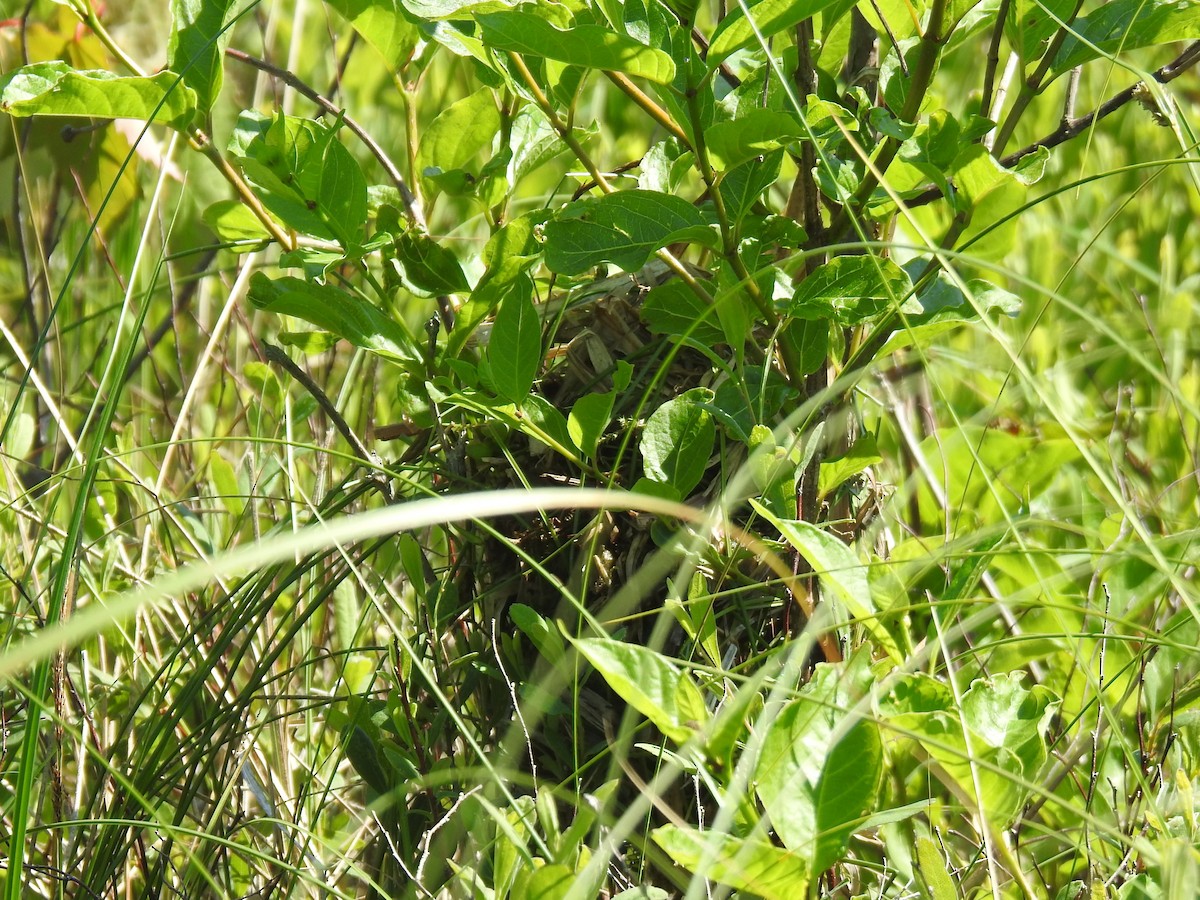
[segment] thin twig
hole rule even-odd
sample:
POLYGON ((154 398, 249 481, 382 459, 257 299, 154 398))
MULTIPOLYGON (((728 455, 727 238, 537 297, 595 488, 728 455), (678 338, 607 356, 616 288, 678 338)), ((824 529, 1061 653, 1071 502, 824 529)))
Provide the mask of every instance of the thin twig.
MULTIPOLYGON (((350 427, 336 406, 320 386, 279 347, 264 341, 262 345, 267 360, 283 368, 314 398, 336 428, 350 445, 356 455, 370 468, 377 471, 380 466, 380 459, 370 451, 350 427)), ((387 502, 392 502, 393 498, 390 486, 386 479, 380 478, 378 482, 380 490, 387 502)))

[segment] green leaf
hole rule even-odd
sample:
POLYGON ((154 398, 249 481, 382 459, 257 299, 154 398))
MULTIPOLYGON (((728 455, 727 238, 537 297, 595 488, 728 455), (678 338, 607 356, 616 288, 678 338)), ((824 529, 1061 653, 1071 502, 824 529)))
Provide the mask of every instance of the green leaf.
POLYGON ((423 132, 415 161, 416 172, 428 178, 430 171, 445 173, 460 171, 481 151, 490 147, 501 125, 501 118, 491 89, 483 88, 445 108, 423 132))
POLYGON ((334 9, 349 21, 356 32, 379 52, 392 70, 403 68, 408 61, 419 39, 418 29, 405 16, 402 5, 394 0, 326 0, 326 5, 334 9))
POLYGON ((102 70, 76 70, 63 61, 55 60, 25 66, 0 76, 0 111, 19 118, 36 115, 57 116, 77 116, 111 119, 122 118, 157 122, 181 130, 191 123, 196 111, 197 96, 174 72, 164 71, 149 77, 121 77, 102 70))
POLYGON ((887 310, 907 295, 912 286, 908 274, 891 260, 870 256, 839 256, 822 265, 807 276, 797 289, 788 307, 788 314, 797 318, 818 321, 832 319, 843 325, 859 324, 887 310))
POLYGON ((399 236, 395 245, 398 260, 403 266, 406 279, 419 290, 435 294, 455 294, 468 292, 470 287, 455 254, 426 235, 408 231, 399 236))
POLYGON ((1068 36, 1054 60, 1053 71, 1057 75, 1102 55, 1134 50, 1153 45, 1200 38, 1200 3, 1176 0, 1113 0, 1088 15, 1075 21, 1072 26, 1072 36, 1068 36))
POLYGON ((1020 672, 976 679, 963 696, 960 710, 947 686, 926 675, 903 676, 894 684, 892 692, 880 701, 880 714, 898 727, 911 733, 956 783, 962 795, 975 801, 999 827, 1007 827, 1019 814, 1029 793, 1025 785, 1035 781, 1048 756, 1046 736, 1059 702, 1041 685, 1025 689, 1020 672))
POLYGON ((409 340, 403 328, 370 303, 358 297, 328 285, 319 285, 288 276, 272 280, 260 271, 251 277, 247 297, 255 307, 281 315, 293 316, 339 336, 360 347, 401 359, 412 359, 415 355, 409 351, 409 340))
POLYGON ((958 894, 946 867, 946 863, 941 852, 930 838, 918 837, 916 844, 919 873, 927 888, 932 900, 957 900, 958 894))
POLYGON ((533 643, 543 657, 552 664, 557 664, 565 655, 565 645, 561 635, 551 623, 527 605, 515 602, 509 609, 509 615, 513 622, 533 643))
POLYGON ((875 808, 883 766, 881 737, 875 723, 839 709, 839 673, 829 668, 801 696, 784 707, 765 736, 755 776, 757 791, 777 835, 784 845, 811 860, 810 875, 814 877, 834 864, 844 855, 851 835, 864 824, 866 814, 875 808))
POLYGON ((832 4, 837 0, 760 0, 748 6, 749 17, 739 4, 721 20, 713 34, 707 57, 707 63, 710 70, 717 68, 718 64, 737 50, 754 45, 811 17, 832 4))
POLYGON ((514 290, 506 294, 500 303, 487 348, 493 381, 500 396, 520 405, 528 395, 542 362, 541 322, 529 290, 514 290))
POLYGON ((343 248, 353 248, 360 244, 368 212, 366 178, 359 164, 347 148, 331 135, 323 155, 317 202, 326 223, 343 248))
POLYGON ((795 852, 777 847, 764 841, 736 837, 730 834, 700 831, 675 825, 665 825, 654 830, 651 835, 655 842, 679 865, 703 877, 712 879, 739 891, 743 891, 766 900, 796 900, 808 896, 808 860, 795 852))
POLYGON ((167 47, 167 68, 182 75, 185 83, 196 92, 198 112, 205 117, 215 103, 222 85, 224 52, 231 35, 234 8, 237 4, 232 0, 171 0, 172 25, 167 47))
POLYGON ((690 676, 669 659, 641 645, 601 638, 571 639, 575 647, 602 676, 615 693, 648 719, 669 739, 681 746, 694 737, 709 717, 703 695, 690 676))
MULTIPOLYGON (((228 242, 269 240, 270 236, 261 220, 240 201, 230 199, 218 201, 205 208, 202 214, 202 219, 214 232, 220 240, 228 242)), ((255 247, 244 247, 247 252, 255 247)))
POLYGON ((562 900, 567 897, 577 878, 576 873, 566 865, 551 863, 534 870, 524 878, 518 877, 512 891, 513 900, 562 900))
POLYGON ((848 546, 836 537, 806 521, 779 518, 761 504, 751 499, 752 507, 777 529, 788 543, 802 555, 822 582, 846 608, 854 619, 861 622, 885 651, 898 663, 903 663, 903 655, 891 635, 877 618, 877 609, 870 591, 866 567, 848 546))
POLYGON ((243 111, 230 143, 230 153, 256 188, 268 210, 296 232, 339 241, 346 248, 356 243, 366 216, 366 182, 358 164, 344 147, 333 147, 338 143, 333 130, 316 121, 279 114, 272 118, 243 111))
POLYGON ((999 259, 1009 252, 1017 240, 1018 218, 1009 216, 1024 204, 1028 188, 1010 171, 1003 168, 987 149, 977 144, 972 144, 960 153, 950 173, 962 196, 957 201, 960 208, 969 210, 970 221, 959 242, 960 247, 970 245, 973 256, 991 260, 999 259))
POLYGON ((713 246, 715 235, 705 217, 696 207, 679 197, 651 191, 628 190, 572 203, 545 227, 546 264, 553 271, 567 275, 580 274, 604 263, 612 263, 627 271, 636 271, 644 266, 652 253, 670 244, 691 240, 713 246))
POLYGON ((670 84, 675 77, 675 65, 668 53, 645 46, 627 36, 598 25, 578 25, 564 31, 556 28, 539 15, 515 9, 498 12, 480 13, 475 17, 482 29, 485 43, 496 49, 551 59, 582 67, 623 73, 661 84, 670 84))
POLYGON ((874 436, 864 433, 846 453, 838 457, 829 458, 821 463, 818 484, 818 496, 824 498, 828 493, 871 466, 884 461, 879 454, 874 436))
POLYGON ((711 399, 711 391, 707 400, 692 399, 690 392, 663 404, 650 416, 641 435, 640 449, 647 477, 672 487, 683 497, 687 497, 701 481, 707 468, 715 440, 715 427, 711 414, 699 404, 711 399))
POLYGON ((568 417, 568 431, 573 442, 587 457, 594 459, 599 441, 611 418, 615 397, 614 392, 588 394, 579 398, 573 406, 568 417))
POLYGON ((715 306, 711 301, 707 302, 680 280, 672 280, 652 289, 646 297, 641 310, 641 318, 652 333, 676 337, 683 337, 711 346, 724 343, 726 338, 716 315, 715 306))
POLYGON ((806 133, 796 117, 788 113, 767 109, 756 109, 741 118, 712 125, 705 131, 705 141, 714 165, 721 170, 731 169, 738 165, 804 137, 806 133))

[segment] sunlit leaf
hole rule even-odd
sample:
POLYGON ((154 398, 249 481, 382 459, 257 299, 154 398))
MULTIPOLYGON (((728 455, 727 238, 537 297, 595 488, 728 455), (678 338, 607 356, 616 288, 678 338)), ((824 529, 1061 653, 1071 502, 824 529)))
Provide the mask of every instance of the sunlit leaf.
POLYGON ((667 53, 641 44, 629 37, 598 25, 578 25, 564 31, 556 28, 543 18, 532 13, 514 9, 500 12, 481 13, 476 16, 487 44, 497 49, 551 59, 588 68, 620 72, 663 84, 669 84, 675 76, 675 64, 667 53))
POLYGON ((64 62, 56 60, 25 66, 0 76, 0 111, 15 117, 39 115, 103 118, 123 118, 158 122, 180 130, 190 124, 196 110, 197 98, 195 92, 184 84, 177 73, 164 71, 148 77, 122 77, 103 70, 76 70, 64 62))
POLYGON ((651 835, 655 842, 679 865, 699 875, 767 900, 793 900, 808 896, 809 860, 796 852, 777 847, 765 841, 738 837, 722 832, 704 832, 676 825, 665 825, 654 830, 651 835))
POLYGON ((623 700, 648 719, 666 736, 677 744, 684 744, 694 736, 709 718, 702 694, 689 675, 668 658, 641 645, 600 638, 589 638, 572 641, 579 651, 623 700))
POLYGON ((198 109, 201 115, 206 115, 215 103, 222 85, 224 52, 230 38, 234 11, 238 4, 231 0, 171 0, 172 21, 167 50, 167 68, 183 75, 184 82, 196 92, 198 109))
POLYGON ((761 0, 747 5, 748 17, 741 4, 731 5, 730 11, 721 21, 713 33, 707 57, 708 67, 714 68, 729 55, 740 49, 754 45, 811 17, 833 4, 836 0, 761 0))
POLYGON ((488 345, 488 356, 496 389, 501 396, 518 404, 523 402, 530 390, 542 361, 541 322, 529 291, 515 290, 508 293, 500 303, 488 345))

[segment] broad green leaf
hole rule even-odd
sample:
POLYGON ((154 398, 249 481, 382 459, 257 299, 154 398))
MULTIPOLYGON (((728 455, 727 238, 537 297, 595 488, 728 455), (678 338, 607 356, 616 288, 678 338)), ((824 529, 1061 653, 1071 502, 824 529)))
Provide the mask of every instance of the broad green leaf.
POLYGON ((611 418, 615 398, 614 393, 610 392, 589 394, 579 398, 573 405, 568 418, 568 430, 574 444, 588 457, 594 459, 599 441, 611 418))
POLYGON ((725 336, 717 318, 715 307, 711 302, 707 302, 681 281, 672 280, 652 289, 646 297, 641 310, 641 316, 647 327, 653 333, 676 337, 684 337, 711 346, 725 343, 725 336))
POLYGON ((721 21, 713 33, 707 57, 708 69, 715 69, 719 63, 737 50, 753 45, 793 26, 832 5, 837 0, 759 0, 748 5, 749 18, 739 2, 721 21))
POLYGON ((827 677, 782 710, 765 737, 755 777, 759 797, 770 817, 770 823, 784 845, 811 860, 810 875, 814 877, 834 864, 845 854, 850 836, 863 824, 866 814, 875 808, 883 768, 882 743, 877 726, 868 719, 857 718, 839 709, 836 678, 827 677))
POLYGON ((699 404, 711 400, 711 391, 707 400, 689 396, 690 392, 663 404, 652 413, 643 430, 640 446, 644 469, 647 477, 672 487, 683 497, 687 497, 701 481, 707 468, 715 439, 715 426, 710 413, 699 404))
POLYGON ((730 169, 723 174, 718 186, 729 220, 738 226, 764 192, 777 182, 784 153, 781 149, 767 154, 761 158, 753 158, 730 169))
POLYGON ((870 256, 838 256, 816 269, 801 282, 788 306, 788 314, 797 318, 818 321, 831 319, 843 325, 859 324, 895 306, 911 289, 911 282, 907 273, 891 260, 870 256))
POLYGON ((271 118, 251 112, 242 112, 230 144, 230 153, 257 190, 267 209, 290 228, 300 233, 338 241, 344 245, 354 242, 347 219, 357 218, 359 228, 366 217, 366 189, 365 178, 346 149, 333 150, 331 144, 337 142, 333 130, 316 121, 279 114, 271 118), (334 187, 340 183, 346 186, 347 196, 339 197, 334 187), (329 187, 323 189, 328 170, 329 187))
POLYGON ((957 900, 958 894, 946 867, 946 863, 941 852, 928 837, 918 837, 916 844, 919 873, 931 895, 931 900, 957 900))
POLYGON ((958 203, 959 207, 970 211, 970 221, 959 242, 959 246, 970 245, 972 256, 988 259, 1000 259, 1015 245, 1019 219, 1009 216, 1024 204, 1028 189, 1012 172, 1001 167, 998 161, 981 145, 972 144, 960 153, 950 173, 961 195, 958 203), (1004 219, 1004 224, 995 227, 1004 219))
MULTIPOLYGON (((969 425, 939 431, 922 441, 919 450, 929 466, 944 477, 943 491, 953 508, 948 512, 964 527, 998 523, 1034 502, 1040 502, 1040 495, 1057 476, 1061 468, 1077 459, 1080 451, 1070 439, 1052 437, 1042 438, 1027 434, 1012 434, 1000 429, 969 425)), ((918 497, 923 522, 941 522, 947 513, 945 506, 927 487, 920 487, 918 497)))
POLYGON ((222 85, 224 52, 231 35, 230 26, 237 3, 232 0, 171 0, 172 25, 167 47, 167 68, 182 75, 186 84, 196 92, 198 112, 205 117, 214 105, 222 85))
POLYGON ((757 109, 738 119, 720 122, 709 127, 705 133, 705 141, 714 165, 721 170, 731 169, 758 156, 779 149, 796 140, 805 137, 806 133, 798 119, 789 113, 767 109, 757 109))
POLYGON ((419 39, 418 28, 404 15, 403 6, 396 0, 325 0, 326 4, 335 10, 348 20, 356 32, 379 52, 392 70, 401 69, 408 61, 419 39))
POLYGON ((1029 689, 1022 686, 1022 674, 1014 673, 975 679, 962 698, 961 710, 947 686, 926 675, 905 675, 895 683, 892 692, 879 702, 882 716, 911 734, 956 782, 962 794, 976 801, 992 821, 1005 828, 1018 815, 1029 793, 1026 785, 1035 781, 1048 756, 1046 735, 1059 703, 1047 689, 1039 685, 1029 689))
POLYGON ((820 466, 818 489, 819 496, 823 498, 831 491, 871 466, 884 461, 878 452, 875 439, 871 434, 863 434, 844 455, 824 460, 820 466))
POLYGON ((407 281, 420 290, 435 294, 455 294, 467 292, 470 287, 455 254, 426 235, 407 231, 396 240, 395 247, 398 261, 402 264, 407 281))
POLYGON ((648 719, 668 738, 679 745, 684 744, 698 733, 709 717, 703 695, 690 676, 669 659, 642 645, 601 638, 586 638, 571 641, 579 651, 623 700, 648 719))
POLYGON ((654 252, 672 243, 696 241, 711 246, 715 236, 706 218, 697 208, 680 197, 644 190, 628 190, 572 203, 545 226, 546 265, 553 271, 567 275, 580 274, 604 263, 612 263, 627 271, 638 271, 654 252))
POLYGON ((500 396, 520 405, 529 393, 542 361, 541 322, 529 291, 515 290, 508 293, 500 303, 487 348, 494 383, 500 396))
POLYGON ((217 490, 217 497, 225 508, 233 517, 235 521, 240 519, 246 508, 246 492, 239 483, 235 468, 218 450, 209 455, 208 463, 209 473, 217 490))
POLYGON ((1177 0, 1113 0, 1088 15, 1075 21, 1072 26, 1073 35, 1067 38, 1054 60, 1053 73, 1059 74, 1102 55, 1134 50, 1153 45, 1200 38, 1200 3, 1177 0))
POLYGON ((903 656, 894 639, 877 618, 878 611, 871 594, 866 567, 846 544, 831 534, 806 521, 781 519, 752 498, 750 502, 756 511, 774 525, 788 543, 802 555, 823 583, 846 608, 854 619, 861 622, 885 651, 898 663, 903 663, 903 656))
POLYGON ((1059 29, 1059 23, 1068 20, 1077 6, 1077 0, 1016 0, 1015 9, 1009 14, 1004 23, 1006 37, 1016 49, 1021 59, 1028 63, 1038 59, 1045 52, 1049 38, 1059 29))
POLYGON ((335 138, 331 137, 326 146, 322 161, 320 184, 317 201, 325 222, 340 244, 347 249, 357 247, 361 242, 368 212, 366 178, 359 164, 346 147, 335 138))
POLYGON ((518 9, 499 12, 480 13, 475 17, 482 29, 485 42, 492 48, 556 60, 581 67, 620 72, 662 84, 670 84, 675 75, 675 65, 668 53, 645 46, 627 36, 598 25, 578 25, 564 31, 556 28, 540 16, 518 9))
POLYGON ((515 603, 509 608, 509 615, 513 622, 533 643, 544 658, 552 664, 557 664, 565 655, 565 644, 560 633, 549 621, 525 604, 515 603))
POLYGON ((512 891, 512 900, 562 900, 567 897, 576 879, 576 873, 566 865, 551 863, 532 870, 527 870, 527 876, 517 878, 512 891))
POLYGON ((675 825, 665 825, 654 830, 651 835, 655 842, 679 865, 698 875, 766 900, 794 900, 808 896, 809 861, 798 853, 780 848, 764 841, 736 837, 727 833, 704 832, 675 825))
MULTIPOLYGON (((231 199, 218 201, 205 208, 202 214, 202 219, 222 241, 258 241, 269 240, 270 236, 261 220, 250 211, 243 202, 231 199)), ((246 252, 256 248, 252 245, 245 248, 246 252)))
POLYGON ((446 173, 462 170, 480 151, 490 148, 501 124, 501 118, 491 89, 483 88, 445 108, 423 132, 415 162, 416 172, 428 178, 430 171, 446 173))
POLYGON ((121 77, 102 70, 76 70, 64 62, 56 60, 25 66, 0 76, 0 111, 19 118, 37 115, 124 119, 159 122, 181 131, 191 123, 196 111, 197 98, 195 92, 184 84, 177 73, 164 71, 148 77, 121 77))
POLYGON ((328 285, 321 285, 288 276, 272 280, 260 271, 251 277, 247 296, 255 307, 281 315, 293 316, 341 337, 360 347, 402 359, 412 359, 408 338, 403 328, 374 306, 361 298, 328 285))

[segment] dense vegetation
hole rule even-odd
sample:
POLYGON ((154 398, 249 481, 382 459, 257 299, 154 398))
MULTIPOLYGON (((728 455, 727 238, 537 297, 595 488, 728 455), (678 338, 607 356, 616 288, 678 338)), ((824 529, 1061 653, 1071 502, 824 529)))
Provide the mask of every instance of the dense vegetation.
POLYGON ((296 2, 31 0, 0 23, 0 183, 12 188, 0 213, 0 599, 0 848, 6 897, 461 897, 465 898, 1192 897, 1200 893, 1195 789, 1200 777, 1200 601, 1194 559, 1200 508, 1200 170, 1193 124, 1200 8, 1193 0, 758 0, 754 2, 355 0, 296 2))

